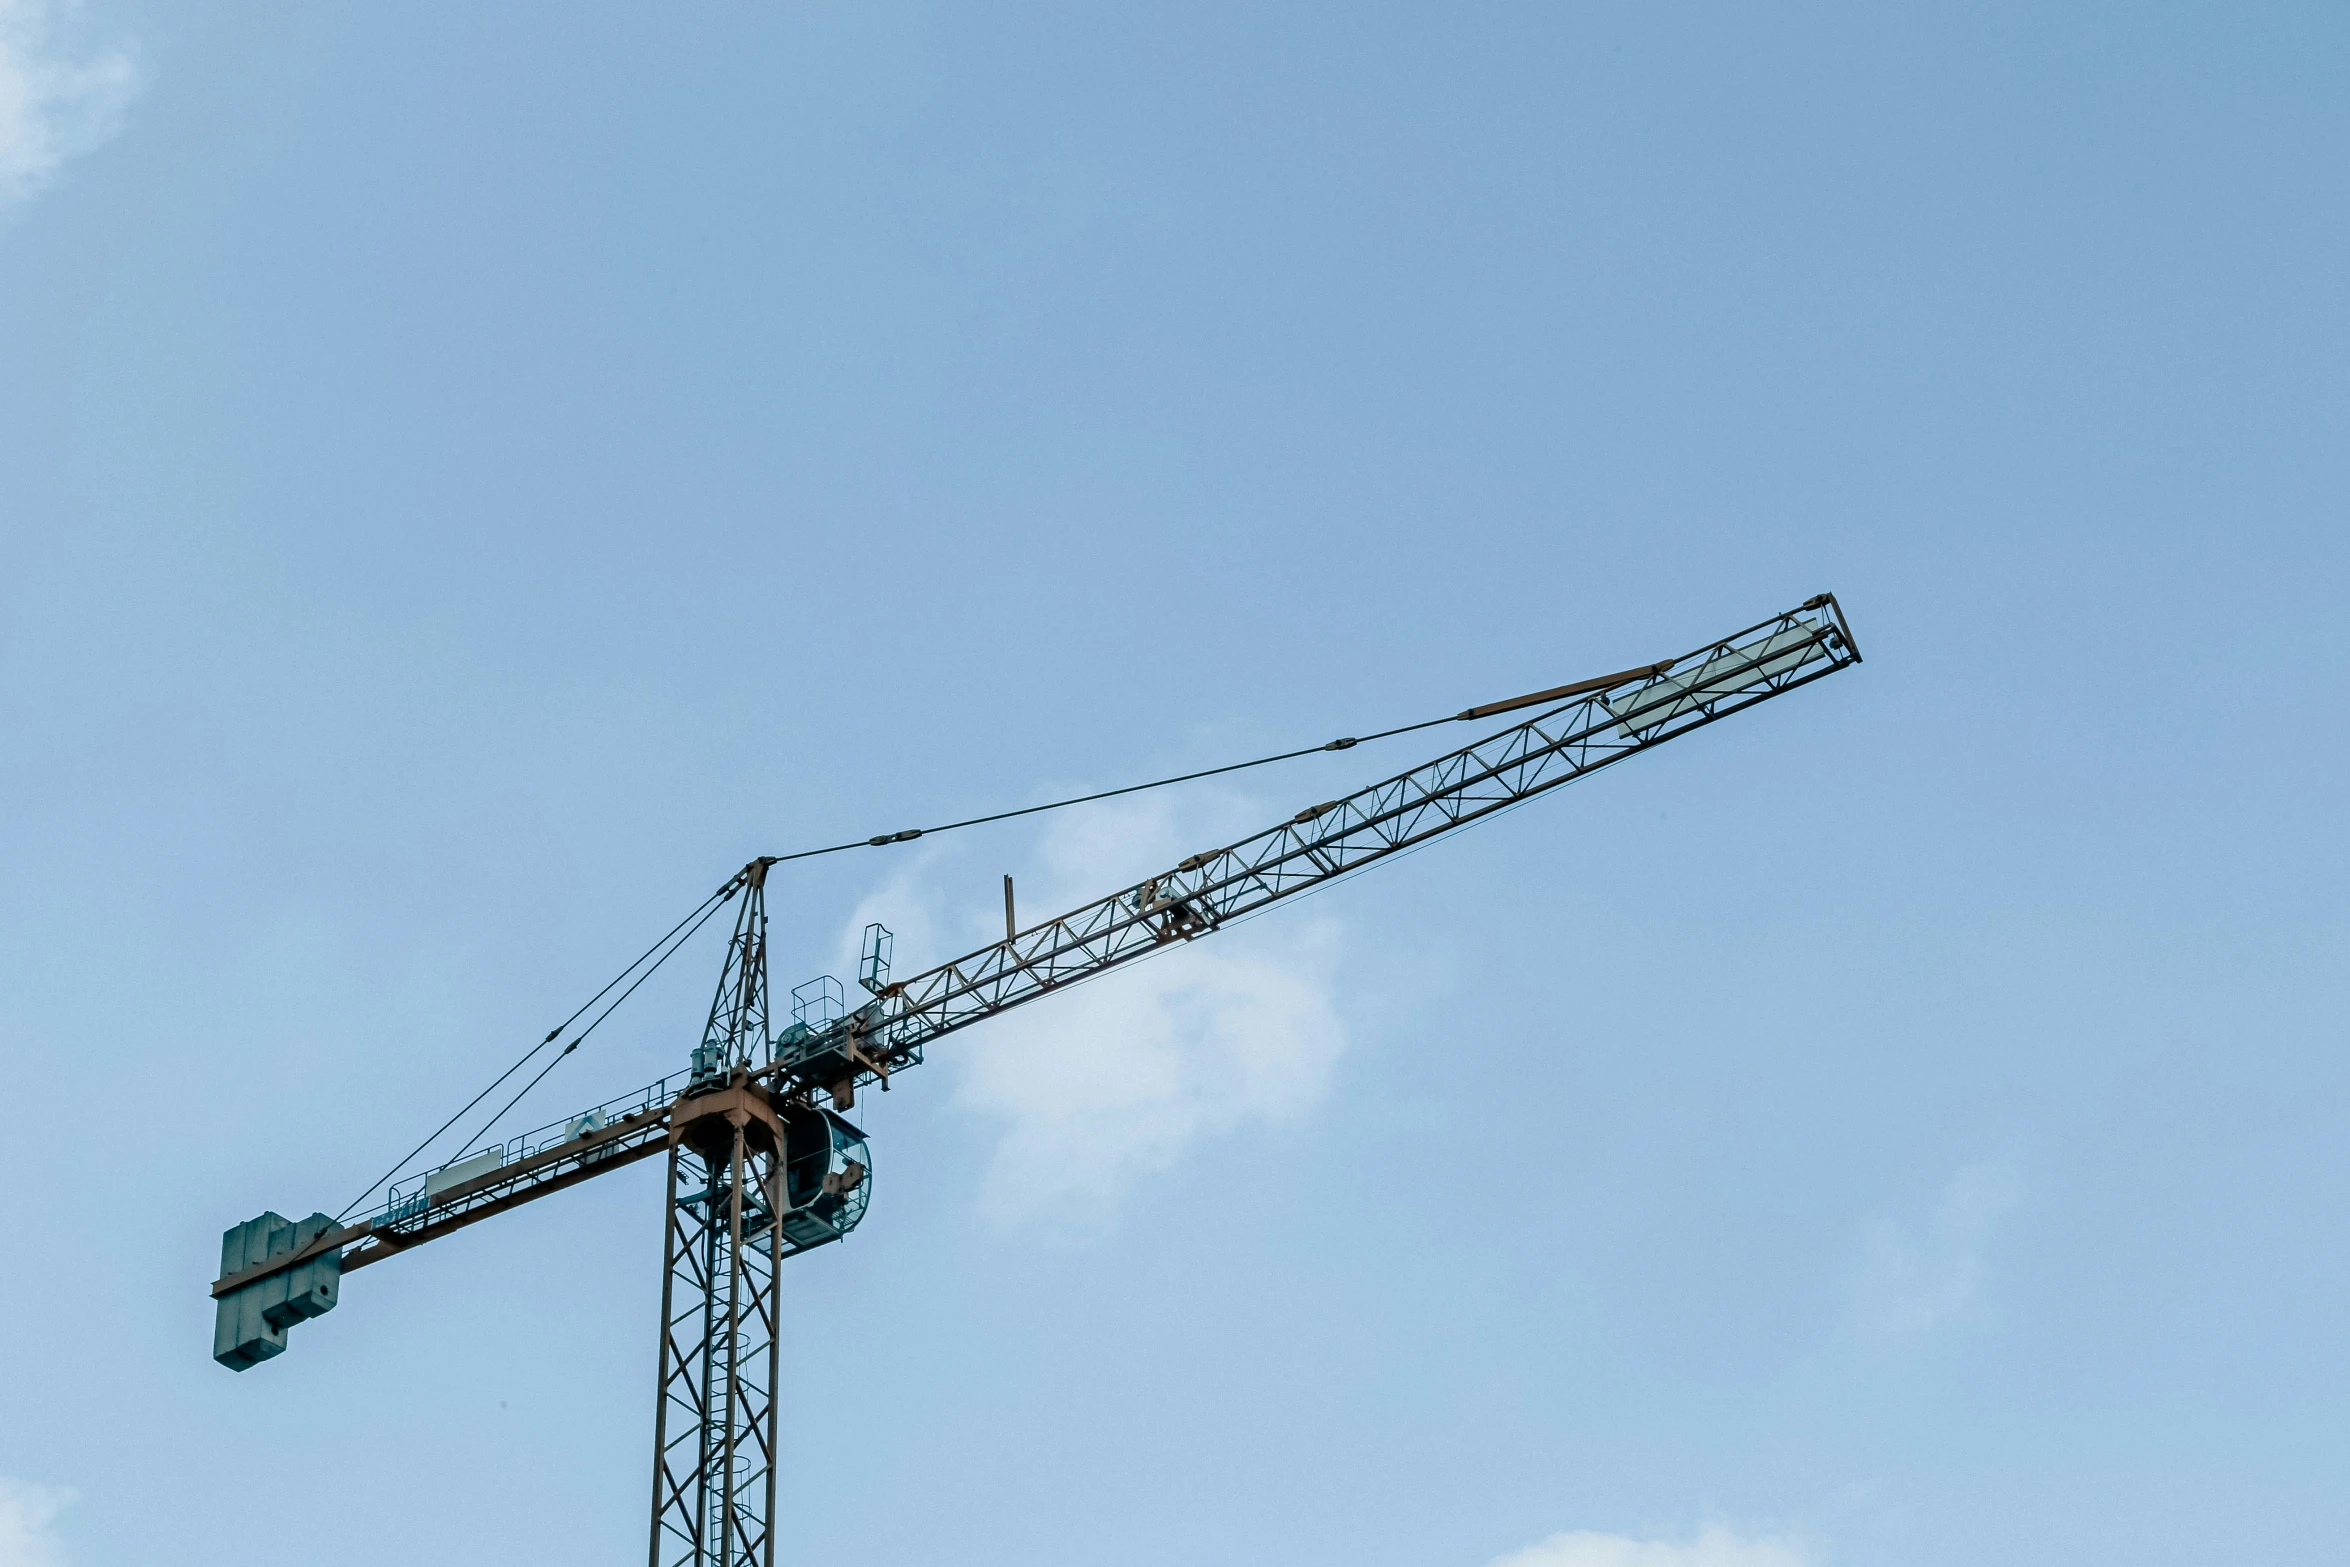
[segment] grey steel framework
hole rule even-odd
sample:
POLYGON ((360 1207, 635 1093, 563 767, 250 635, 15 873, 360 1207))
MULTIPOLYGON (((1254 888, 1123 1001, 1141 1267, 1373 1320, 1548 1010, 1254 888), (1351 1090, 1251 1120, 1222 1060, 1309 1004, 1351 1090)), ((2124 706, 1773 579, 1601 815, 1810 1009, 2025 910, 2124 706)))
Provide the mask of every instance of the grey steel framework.
POLYGON ((670 1152, 649 1562, 656 1567, 765 1567, 773 1561, 779 1352, 777 1272, 781 1258, 780 1232, 756 1195, 772 1186, 781 1131, 764 1095, 737 1077, 726 1089, 685 1101, 670 1152))
MULTIPOLYGON (((1852 665, 1861 657, 1835 598, 1828 594, 1674 659, 1464 711, 1463 722, 1539 707, 1537 716, 1232 845, 1190 856, 1161 874, 902 982, 887 981, 885 931, 858 976, 873 998, 846 1016, 771 1028, 763 888, 771 858, 750 863, 717 896, 742 902, 694 1069, 542 1129, 465 1155, 431 1175, 395 1186, 378 1211, 340 1228, 321 1215, 264 1246, 234 1247, 213 1290, 230 1339, 296 1283, 320 1275, 320 1312, 332 1304, 331 1278, 604 1172, 666 1152, 669 1171, 650 1562, 653 1567, 771 1567, 774 1546, 780 1260, 847 1234, 870 1196, 864 1135, 837 1114, 867 1082, 884 1087, 941 1035, 1243 918, 1852 665)), ((215 1357, 236 1365, 276 1352, 269 1344, 237 1341, 215 1357)))
POLYGON ((835 1090, 837 1099, 920 1060, 925 1046, 942 1035, 1180 940, 1188 940, 1316 887, 1858 662, 1860 656, 1833 595, 1825 595, 1677 659, 1462 713, 1463 721, 1570 697, 1537 717, 1344 798, 1310 807, 1280 826, 1224 848, 1191 856, 1159 875, 884 990, 877 999, 777 1062, 777 1076, 835 1090))
POLYGON ((779 1337, 777 1281, 782 1234, 767 1194, 779 1190, 785 1133, 768 1094, 748 1083, 748 1066, 768 1054, 765 863, 756 861, 745 873, 741 906, 694 1068, 696 1082, 669 1113, 669 1199, 665 1238, 649 1567, 768 1567, 773 1561, 779 1337))

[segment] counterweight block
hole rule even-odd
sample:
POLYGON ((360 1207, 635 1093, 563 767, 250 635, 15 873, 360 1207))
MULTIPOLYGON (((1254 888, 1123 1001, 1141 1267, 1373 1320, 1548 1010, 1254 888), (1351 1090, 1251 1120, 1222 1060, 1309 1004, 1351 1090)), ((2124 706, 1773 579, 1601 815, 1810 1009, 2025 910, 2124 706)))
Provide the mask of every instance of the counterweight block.
MULTIPOLYGON (((293 1324, 322 1315, 336 1304, 342 1260, 340 1247, 331 1247, 294 1266, 283 1269, 217 1298, 214 1359, 239 1372, 281 1353, 286 1347, 286 1334, 293 1324)), ((294 1223, 271 1211, 224 1231, 221 1279, 301 1249, 336 1226, 323 1212, 294 1223)))

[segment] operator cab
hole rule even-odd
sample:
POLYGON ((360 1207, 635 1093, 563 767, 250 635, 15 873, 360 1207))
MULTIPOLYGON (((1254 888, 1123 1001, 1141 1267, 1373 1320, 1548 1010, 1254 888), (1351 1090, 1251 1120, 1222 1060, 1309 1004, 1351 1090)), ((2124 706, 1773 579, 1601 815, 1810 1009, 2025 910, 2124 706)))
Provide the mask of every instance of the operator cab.
POLYGON ((782 1249, 787 1255, 843 1238, 862 1218, 870 1197, 871 1158, 865 1134, 837 1112, 813 1106, 792 1106, 783 1108, 784 1156, 765 1196, 778 1217, 782 1249))

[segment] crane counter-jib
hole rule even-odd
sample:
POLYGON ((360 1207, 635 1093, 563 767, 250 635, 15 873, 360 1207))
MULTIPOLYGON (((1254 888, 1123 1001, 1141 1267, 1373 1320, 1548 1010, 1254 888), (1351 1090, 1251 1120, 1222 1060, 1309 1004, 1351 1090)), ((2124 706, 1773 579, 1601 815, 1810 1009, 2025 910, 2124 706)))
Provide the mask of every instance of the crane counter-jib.
POLYGON ((885 960, 859 976, 875 997, 848 1016, 771 1031, 766 1012, 765 860, 755 861, 714 896, 737 907, 736 930, 695 1069, 395 1185, 380 1209, 347 1226, 319 1214, 295 1224, 270 1213, 228 1232, 217 1283, 216 1359, 240 1369, 280 1352, 289 1327, 332 1307, 338 1275, 601 1174, 666 1152, 676 1187, 682 1162, 719 1160, 727 1134, 737 1139, 733 1158, 784 1164, 740 1202, 754 1235, 765 1235, 779 1257, 846 1234, 869 1196, 864 1135, 839 1117, 858 1089, 921 1061, 926 1044, 948 1033, 1253 914, 1860 662, 1860 654, 1836 599, 1826 594, 1677 658, 1461 712, 1463 722, 1536 708, 1532 717, 1225 847, 1190 856, 1164 872, 901 982, 887 983, 885 960), (717 1096, 742 1094, 721 1117, 717 1096))

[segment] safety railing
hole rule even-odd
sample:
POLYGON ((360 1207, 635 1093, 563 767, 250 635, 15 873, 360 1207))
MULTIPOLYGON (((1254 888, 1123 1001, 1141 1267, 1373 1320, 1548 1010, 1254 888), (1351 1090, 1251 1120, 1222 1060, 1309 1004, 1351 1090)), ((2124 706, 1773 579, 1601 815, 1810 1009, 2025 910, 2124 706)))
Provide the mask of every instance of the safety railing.
POLYGON ((386 1203, 366 1217, 382 1227, 400 1224, 423 1215, 438 1189, 527 1159, 633 1115, 668 1105, 684 1091, 692 1074, 680 1072, 566 1117, 497 1142, 482 1140, 440 1165, 392 1184, 386 1203))

